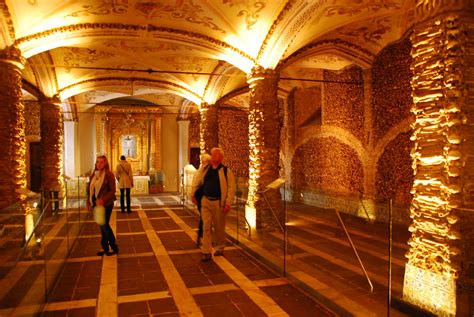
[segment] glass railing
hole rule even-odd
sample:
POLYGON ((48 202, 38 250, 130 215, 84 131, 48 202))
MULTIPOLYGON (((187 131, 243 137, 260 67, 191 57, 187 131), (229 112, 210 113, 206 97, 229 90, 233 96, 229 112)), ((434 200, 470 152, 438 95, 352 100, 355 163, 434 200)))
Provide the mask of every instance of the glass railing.
POLYGON ((86 210, 84 201, 72 187, 80 188, 79 182, 71 186, 74 182, 69 179, 66 183, 64 194, 58 193, 52 193, 30 194, 27 200, 28 208, 23 207, 18 203, 11 206, 1 211, 3 219, 2 223, 1 240, 2 246, 0 250, 1 260, 0 316, 19 315, 29 316, 41 312, 71 251, 77 241, 86 218, 90 216, 86 210))
MULTIPOLYGON (((394 206, 390 201, 378 202, 363 199, 359 196, 349 197, 340 197, 323 193, 305 192, 295 193, 286 189, 284 184, 279 189, 282 200, 280 213, 285 220, 282 226, 262 223, 260 228, 252 228, 250 235, 244 230, 237 231, 236 227, 246 227, 235 215, 235 222, 229 221, 229 225, 236 232, 235 239, 274 268, 280 274, 289 278, 306 290, 319 298, 326 297, 328 303, 333 304, 336 310, 342 308, 341 313, 350 306, 347 302, 358 303, 358 307, 367 312, 386 313, 390 307, 389 303, 392 296, 401 297, 403 284, 405 261, 404 255, 408 249, 407 243, 409 236, 407 221, 408 213, 408 206, 394 206), (332 301, 336 289, 340 300, 332 301)), ((238 204, 235 209, 240 218, 245 216, 246 191, 245 182, 241 182, 241 193, 238 198, 238 204)), ((271 218, 275 213, 269 208, 263 208, 265 214, 271 218)))
MULTIPOLYGON (((270 189, 263 194, 262 198, 264 202, 263 213, 259 218, 246 211, 248 196, 248 178, 236 177, 236 198, 226 221, 226 233, 233 242, 273 269, 276 273, 286 277, 317 298, 324 299, 334 310, 343 314, 351 313, 350 309, 357 309, 365 313, 387 314, 393 297, 402 297, 403 280, 406 260, 404 256, 408 249, 408 239, 409 207, 405 205, 396 205, 389 201, 376 202, 357 195, 344 197, 318 192, 295 192, 287 188, 287 184, 280 184, 279 189, 270 189), (279 192, 281 198, 279 210, 271 210, 268 205, 275 196, 272 190, 279 192)), ((190 213, 198 215, 196 206, 191 202, 191 197, 182 191, 183 208, 190 213)))

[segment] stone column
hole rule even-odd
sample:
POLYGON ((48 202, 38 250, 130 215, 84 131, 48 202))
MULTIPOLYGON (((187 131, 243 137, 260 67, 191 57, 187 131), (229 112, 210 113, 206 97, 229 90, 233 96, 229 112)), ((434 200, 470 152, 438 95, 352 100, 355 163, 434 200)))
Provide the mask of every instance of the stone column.
POLYGON ((0 191, 2 194, 2 199, 0 199, 0 209, 8 206, 19 200, 24 213, 28 213, 26 202, 23 202, 26 197, 20 194, 16 191, 23 188, 26 189, 26 163, 25 114, 22 99, 22 86, 21 71, 25 62, 21 54, 20 50, 15 47, 9 47, 0 51, 0 151, 2 154, 2 164, 0 164, 0 191))
MULTIPOLYGON (((261 228, 267 226, 278 228, 278 223, 265 202, 262 193, 267 185, 279 177, 280 128, 279 105, 277 93, 279 75, 274 71, 259 67, 253 69, 248 78, 250 90, 249 121, 249 186, 248 197, 246 205, 246 216, 251 225, 257 228, 261 228)), ((270 203, 281 225, 284 226, 284 219, 281 208, 281 196, 279 190, 272 190, 266 191, 265 196, 270 203)))
POLYGON ((218 116, 217 107, 209 105, 206 103, 202 103, 199 110, 200 112, 200 145, 201 153, 209 153, 212 148, 218 146, 218 116))
POLYGON ((157 114, 155 115, 154 126, 154 140, 153 144, 155 145, 155 151, 154 149, 155 157, 155 169, 160 170, 163 168, 162 159, 162 141, 161 134, 162 118, 161 114, 157 114))
POLYGON ((57 199, 64 196, 63 182, 62 178, 63 174, 63 138, 64 132, 62 116, 60 111, 61 107, 61 102, 58 96, 51 98, 40 100, 41 108, 41 124, 40 122, 41 132, 42 162, 42 187, 46 195, 50 195, 53 200, 52 209, 56 210, 59 206, 56 202, 57 199))
POLYGON ((415 177, 412 191, 414 195, 410 210, 413 221, 409 229, 412 233, 407 254, 408 262, 406 266, 403 293, 404 300, 440 316, 472 316, 474 312, 474 235, 474 60, 474 4, 472 0, 417 0, 415 11, 415 24, 412 36, 413 77, 412 82, 413 105, 412 110, 416 118, 413 128, 413 139, 415 143, 412 153, 415 177))

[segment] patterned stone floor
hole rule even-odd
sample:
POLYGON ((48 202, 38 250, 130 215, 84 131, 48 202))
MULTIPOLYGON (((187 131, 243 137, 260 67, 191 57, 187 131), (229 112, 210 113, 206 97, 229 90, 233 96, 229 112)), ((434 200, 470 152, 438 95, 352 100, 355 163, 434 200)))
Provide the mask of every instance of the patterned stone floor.
MULTIPOLYGON (((197 219, 181 208, 177 196, 134 197, 132 214, 122 214, 115 209, 111 221, 111 226, 116 234, 120 252, 118 256, 99 257, 94 254, 100 249, 100 236, 98 227, 92 220, 88 220, 44 308, 42 316, 250 316, 335 316, 332 311, 308 296, 288 281, 257 262, 238 247, 229 242, 223 257, 215 257, 209 262, 200 262, 200 252, 195 243, 197 219)), ((14 310, 5 308, 19 303, 21 299, 16 299, 12 290, 0 311, 0 315, 27 315, 27 311, 18 306, 14 310)), ((35 266, 31 263, 22 278, 27 279, 35 275, 35 266)), ((63 230, 57 230, 59 239, 63 230)))

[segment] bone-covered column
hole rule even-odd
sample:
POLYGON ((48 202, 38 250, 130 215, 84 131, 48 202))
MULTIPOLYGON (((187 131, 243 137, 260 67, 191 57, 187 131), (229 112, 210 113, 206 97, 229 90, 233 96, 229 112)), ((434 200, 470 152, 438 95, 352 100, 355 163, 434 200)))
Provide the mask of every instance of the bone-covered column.
POLYGON ((416 116, 412 139, 415 143, 412 153, 414 174, 413 195, 410 212, 413 222, 409 228, 412 233, 407 254, 408 262, 406 266, 403 293, 404 300, 441 316, 471 316, 474 312, 473 278, 474 264, 474 233, 472 228, 474 216, 474 82, 473 1, 434 0, 418 0, 415 9, 415 26, 411 37, 413 64, 412 92, 413 100, 412 113, 416 116))
MULTIPOLYGON (((21 195, 16 191, 22 188, 26 188, 27 184, 26 177, 26 166, 25 162, 26 156, 25 121, 24 106, 22 102, 22 84, 21 71, 25 62, 21 54, 20 50, 15 47, 8 47, 0 51, 0 152, 2 153, 3 161, 0 165, 0 191, 3 197, 0 201, 0 209, 9 206, 18 200, 22 200, 27 196, 21 195)), ((26 203, 22 203, 23 212, 27 214, 26 203)))
POLYGON ((246 205, 246 217, 250 224, 259 228, 266 226, 272 226, 277 228, 278 224, 275 218, 277 218, 281 225, 284 226, 284 218, 281 208, 281 199, 279 189, 275 190, 269 190, 264 194, 276 215, 272 215, 270 210, 264 200, 262 193, 267 185, 279 177, 280 131, 281 127, 280 118, 279 104, 277 92, 279 75, 273 70, 256 67, 248 77, 250 92, 249 117, 249 184, 248 197, 246 205))
POLYGON ((206 153, 210 154, 210 150, 214 147, 218 147, 218 114, 216 106, 209 105, 206 103, 202 103, 199 110, 200 112, 200 144, 201 154, 206 153))
POLYGON ((61 102, 58 96, 40 100, 41 106, 41 119, 40 123, 41 133, 42 159, 42 186, 44 191, 53 193, 53 199, 58 199, 55 195, 59 194, 59 197, 63 197, 63 182, 62 178, 63 174, 63 139, 64 131, 62 115, 60 111, 61 107, 61 102))

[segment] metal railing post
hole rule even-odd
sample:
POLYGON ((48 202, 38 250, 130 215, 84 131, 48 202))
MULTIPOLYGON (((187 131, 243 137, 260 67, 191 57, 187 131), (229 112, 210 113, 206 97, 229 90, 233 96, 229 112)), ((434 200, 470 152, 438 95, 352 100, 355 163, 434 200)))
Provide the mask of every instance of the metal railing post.
POLYGON ((373 285, 362 262, 356 249, 354 244, 353 243, 342 219, 337 209, 334 209, 341 225, 348 239, 353 251, 356 256, 368 282, 370 286, 371 294, 373 291, 373 285))

